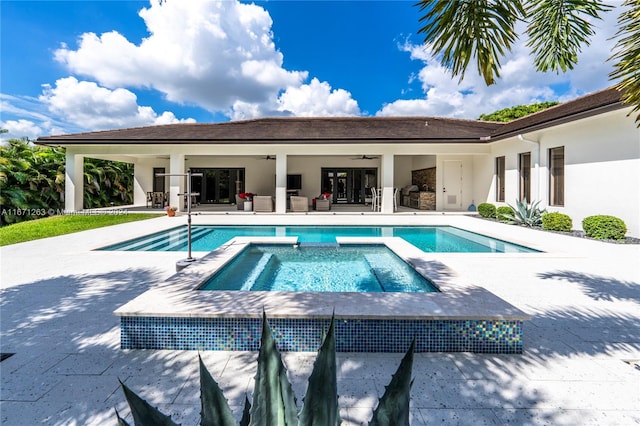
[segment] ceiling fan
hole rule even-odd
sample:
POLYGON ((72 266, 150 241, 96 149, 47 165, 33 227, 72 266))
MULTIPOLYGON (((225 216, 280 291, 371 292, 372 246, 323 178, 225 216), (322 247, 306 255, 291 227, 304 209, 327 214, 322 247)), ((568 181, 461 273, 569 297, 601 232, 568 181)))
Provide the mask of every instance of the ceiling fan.
POLYGON ((372 156, 362 155, 362 156, 351 158, 354 160, 366 160, 376 159, 380 158, 377 156, 372 156))

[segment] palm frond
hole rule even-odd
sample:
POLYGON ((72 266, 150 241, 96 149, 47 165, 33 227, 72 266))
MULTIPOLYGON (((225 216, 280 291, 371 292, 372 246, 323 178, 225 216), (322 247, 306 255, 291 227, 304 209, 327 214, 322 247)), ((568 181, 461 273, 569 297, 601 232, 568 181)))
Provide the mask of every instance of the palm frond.
POLYGON ((573 68, 578 61, 578 55, 584 45, 588 45, 590 38, 594 33, 593 24, 589 19, 600 19, 600 14, 609 11, 612 7, 597 0, 531 0, 528 4, 527 13, 530 23, 526 32, 530 40, 526 45, 532 49, 534 56, 534 63, 538 71, 566 71, 573 68))
MULTIPOLYGON (((615 70, 610 75, 611 79, 620 79, 617 88, 623 92, 623 100, 627 103, 634 106, 632 112, 640 112, 640 2, 636 0, 627 0, 622 4, 626 9, 620 16, 618 20, 619 28, 616 35, 617 41, 614 49, 615 53, 610 59, 616 61, 614 65, 615 70)), ((640 127, 640 114, 637 115, 636 120, 640 127)))
POLYGON ((423 0, 417 3, 421 12, 427 12, 419 19, 423 25, 418 32, 424 34, 424 42, 432 47, 434 54, 441 54, 441 64, 462 80, 471 59, 475 58, 479 74, 483 77, 487 85, 493 84, 499 75, 500 60, 511 48, 518 36, 515 30, 515 23, 524 16, 524 10, 520 1, 512 0, 423 0))

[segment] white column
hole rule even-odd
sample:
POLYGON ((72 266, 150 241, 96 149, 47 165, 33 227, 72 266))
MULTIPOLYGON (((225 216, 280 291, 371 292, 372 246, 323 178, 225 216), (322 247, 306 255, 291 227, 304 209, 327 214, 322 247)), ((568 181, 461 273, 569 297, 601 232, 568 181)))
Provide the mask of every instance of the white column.
MULTIPOLYGON (((169 194, 170 205, 178 208, 178 212, 184 210, 184 197, 179 195, 185 193, 185 176, 169 176, 169 188, 170 196, 169 194)), ((171 154, 170 159, 170 167, 169 174, 185 174, 185 154, 171 154)))
POLYGON ((134 163, 133 184, 133 205, 138 206, 146 206, 146 193, 143 186, 146 176, 144 176, 144 173, 148 173, 148 167, 143 167, 138 159, 134 163))
POLYGON ((83 209, 83 195, 84 191, 83 186, 84 156, 73 153, 73 151, 67 148, 66 153, 65 176, 65 210, 70 211, 78 211, 83 209))
POLYGON ((382 200, 381 213, 392 214, 393 212, 394 171, 394 154, 383 154, 381 160, 382 176, 381 180, 382 184, 382 200))
POLYGON ((275 209, 275 213, 282 214, 286 213, 286 207, 287 195, 286 191, 287 177, 287 154, 277 154, 276 157, 276 189, 275 194, 276 198, 275 209))

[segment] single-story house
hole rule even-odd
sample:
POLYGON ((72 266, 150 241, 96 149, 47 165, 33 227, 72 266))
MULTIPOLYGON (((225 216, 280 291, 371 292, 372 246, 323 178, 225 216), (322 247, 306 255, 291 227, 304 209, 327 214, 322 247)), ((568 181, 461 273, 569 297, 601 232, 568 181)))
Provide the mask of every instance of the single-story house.
POLYGON ((380 213, 393 214, 394 207, 394 188, 402 188, 395 201, 402 206, 446 212, 465 211, 472 205, 488 202, 498 205, 515 204, 516 200, 540 201, 540 207, 569 214, 578 230, 583 217, 597 214, 614 215, 624 220, 631 236, 640 237, 640 131, 629 106, 621 102, 620 91, 609 88, 507 123, 435 117, 369 117, 267 118, 219 123, 174 124, 42 137, 35 143, 66 147, 66 210, 82 210, 83 157, 92 157, 134 163, 134 204, 144 206, 150 193, 167 193, 169 204, 183 208, 181 198, 187 187, 184 173, 191 172, 191 188, 199 205, 235 203, 237 194, 247 192, 274 197, 274 213, 287 215, 287 197, 297 193, 310 199, 327 191, 333 203, 362 204, 371 201, 372 188, 382 190, 380 213))

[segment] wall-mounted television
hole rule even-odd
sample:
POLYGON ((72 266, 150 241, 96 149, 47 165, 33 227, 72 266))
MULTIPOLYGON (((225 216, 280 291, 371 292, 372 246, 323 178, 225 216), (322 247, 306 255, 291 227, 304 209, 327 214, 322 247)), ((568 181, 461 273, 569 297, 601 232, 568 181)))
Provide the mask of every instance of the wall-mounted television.
POLYGON ((292 190, 301 190, 302 188, 302 175, 300 174, 288 174, 287 177, 287 189, 292 190))

